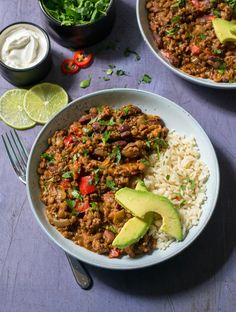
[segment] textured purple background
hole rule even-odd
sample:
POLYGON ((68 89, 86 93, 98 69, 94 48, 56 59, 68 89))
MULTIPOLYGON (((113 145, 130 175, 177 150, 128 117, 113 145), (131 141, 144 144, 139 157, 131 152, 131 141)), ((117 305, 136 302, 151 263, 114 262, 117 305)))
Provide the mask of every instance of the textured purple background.
MULTIPOLYGON (((102 43, 93 48, 95 52, 112 42, 119 41, 115 50, 104 50, 98 54, 92 67, 82 71, 74 77, 65 77, 60 72, 59 65, 65 57, 70 57, 72 53, 68 50, 61 47, 51 40, 53 49, 54 67, 45 81, 55 82, 64 86, 72 100, 86 93, 106 88, 127 86, 152 91, 173 100, 191 113, 203 127, 214 144, 219 160, 221 171, 221 186, 219 200, 213 217, 206 229, 197 241, 179 256, 161 265, 142 270, 126 272, 109 271, 90 266, 87 266, 94 280, 94 287, 89 291, 83 291, 76 284, 63 252, 46 237, 34 219, 27 200, 25 187, 19 182, 12 169, 0 141, 0 308, 0 312, 51 311, 87 311, 96 312, 113 311, 117 312, 122 311, 199 312, 214 311, 231 312, 236 311, 236 254, 235 250, 236 234, 236 144, 235 140, 236 124, 236 105, 235 101, 236 91, 225 91, 213 90, 190 84, 177 77, 165 68, 150 52, 144 43, 139 32, 135 15, 135 0, 118 0, 116 24, 111 35, 102 43), (106 82, 98 78, 104 75, 103 71, 111 62, 130 73, 128 77, 112 77, 111 81, 106 82), (136 51, 142 56, 141 62, 135 62, 132 57, 124 58, 123 51, 127 46, 136 51), (90 88, 85 90, 79 89, 79 81, 88 77, 89 73, 93 76, 90 88), (138 80, 146 72, 154 78, 151 84, 138 84, 138 80)), ((15 21, 30 21, 41 25, 40 14, 37 1, 21 0, 0 0, 0 29, 15 21)), ((29 150, 41 127, 38 126, 30 130, 19 132, 29 150)), ((0 77, 0 94, 13 87, 0 77)), ((0 122, 0 134, 10 129, 6 125, 0 122)))

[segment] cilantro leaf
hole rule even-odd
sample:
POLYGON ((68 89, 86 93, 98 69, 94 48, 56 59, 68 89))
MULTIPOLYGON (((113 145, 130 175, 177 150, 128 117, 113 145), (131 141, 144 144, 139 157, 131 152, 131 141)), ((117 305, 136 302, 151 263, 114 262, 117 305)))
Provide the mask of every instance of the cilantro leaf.
POLYGON ((102 140, 103 144, 106 144, 107 140, 108 141, 110 137, 110 131, 105 131, 103 134, 102 140))
POLYGON ((114 190, 116 189, 116 185, 114 181, 110 179, 106 179, 106 185, 109 189, 114 190))
POLYGON ((68 179, 72 178, 72 174, 71 171, 69 171, 65 172, 63 175, 62 173, 62 178, 68 179))
POLYGON ((125 57, 129 57, 131 54, 135 55, 136 62, 137 61, 141 60, 141 58, 139 54, 135 51, 132 50, 128 48, 127 47, 124 51, 124 55, 125 57))

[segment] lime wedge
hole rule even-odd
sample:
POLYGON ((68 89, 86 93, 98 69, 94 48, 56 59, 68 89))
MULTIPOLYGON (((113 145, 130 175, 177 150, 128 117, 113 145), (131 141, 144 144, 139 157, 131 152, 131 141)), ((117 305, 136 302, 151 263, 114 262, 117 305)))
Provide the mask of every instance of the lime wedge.
POLYGON ((30 119, 26 113, 25 113, 23 104, 24 102, 24 97, 27 91, 28 90, 20 89, 13 89, 6 92, 1 96, 0 101, 0 117, 5 123, 14 128, 23 130, 24 129, 30 128, 34 126, 35 122, 31 119, 30 119))
POLYGON ((60 86, 55 84, 47 83, 41 83, 29 89, 25 95, 24 102, 24 108, 29 117, 33 120, 39 123, 43 124, 47 122, 51 117, 61 109, 68 104, 68 96, 64 89, 60 86))

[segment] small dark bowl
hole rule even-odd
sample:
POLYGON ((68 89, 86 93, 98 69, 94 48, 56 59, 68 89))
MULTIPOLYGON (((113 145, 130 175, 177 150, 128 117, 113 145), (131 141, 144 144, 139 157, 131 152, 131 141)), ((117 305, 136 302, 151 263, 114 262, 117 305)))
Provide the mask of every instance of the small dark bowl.
POLYGON ((84 24, 80 24, 72 26, 61 25, 60 22, 55 19, 46 12, 43 7, 41 0, 39 0, 39 5, 43 14, 43 21, 46 28, 48 32, 56 42, 63 46, 70 48, 81 48, 90 46, 100 41, 106 37, 110 33, 114 23, 115 17, 115 4, 116 0, 111 0, 110 5, 105 15, 101 17, 96 21, 92 23, 84 24))
POLYGON ((44 57, 36 64, 30 67, 25 68, 21 69, 14 68, 7 65, 0 59, 0 72, 3 78, 4 78, 12 84, 16 86, 24 86, 31 85, 43 79, 48 73, 50 69, 52 64, 51 55, 51 49, 50 42, 49 38, 47 34, 42 28, 35 24, 27 22, 20 22, 9 25, 0 32, 0 36, 9 28, 15 25, 21 24, 24 25, 31 25, 35 27, 42 32, 45 37, 47 44, 47 50, 44 57))

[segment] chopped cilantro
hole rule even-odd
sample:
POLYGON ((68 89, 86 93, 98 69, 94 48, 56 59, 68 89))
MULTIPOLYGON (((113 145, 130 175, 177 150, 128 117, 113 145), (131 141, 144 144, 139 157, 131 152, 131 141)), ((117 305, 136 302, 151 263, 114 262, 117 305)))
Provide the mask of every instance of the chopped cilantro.
POLYGON ((105 76, 103 78, 104 81, 110 81, 110 78, 105 76))
POLYGON ((116 68, 116 65, 112 64, 109 64, 108 67, 112 69, 116 68))
POLYGON ((170 179, 170 175, 166 175, 166 180, 168 181, 170 179))
POLYGON ((88 153, 89 152, 85 149, 83 149, 82 154, 83 156, 87 157, 88 153))
POLYGON ((99 181, 99 174, 100 168, 98 168, 94 170, 94 184, 97 185, 99 181))
POLYGON ((170 29, 165 32, 167 36, 168 35, 171 36, 175 34, 179 28, 177 25, 176 26, 170 29))
POLYGON ((74 209, 75 205, 76 205, 76 201, 71 199, 66 199, 66 202, 68 206, 70 209, 74 209))
POLYGON ((174 16, 171 20, 171 23, 174 23, 179 22, 182 18, 182 16, 178 15, 174 16))
POLYGON ((115 182, 113 180, 107 179, 106 180, 106 185, 109 189, 114 190, 115 190, 116 186, 115 182))
POLYGON ((73 25, 81 24, 81 25, 95 22, 97 20, 103 16, 105 16, 110 4, 110 0, 95 0, 91 1, 83 0, 68 0, 64 1, 60 0, 41 0, 43 7, 47 13, 55 19, 62 25, 70 26, 73 25))
POLYGON ((207 35, 203 34, 199 34, 199 38, 202 40, 205 40, 207 37, 207 35))
POLYGON ((129 107, 127 106, 122 108, 123 112, 127 115, 129 112, 129 107))
POLYGON ((110 136, 110 131, 108 131, 106 130, 103 134, 102 140, 103 144, 107 144, 105 143, 109 140, 110 136))
POLYGON ((148 140, 145 142, 147 147, 150 148, 151 146, 151 142, 152 141, 148 140))
POLYGON ((72 178, 72 174, 71 171, 68 171, 63 174, 62 175, 63 178, 68 179, 72 178))
POLYGON ((76 187, 74 187, 72 191, 72 196, 75 198, 81 200, 79 201, 83 201, 83 196, 81 195, 76 187))
POLYGON ((116 146, 113 150, 110 156, 114 158, 115 158, 115 162, 118 163, 120 162, 122 157, 119 146, 117 144, 116 146))
POLYGON ((76 161, 77 159, 77 154, 74 154, 73 156, 73 160, 76 161))
POLYGON ((125 57, 129 57, 131 54, 135 55, 136 62, 137 61, 141 60, 141 58, 139 54, 135 51, 132 50, 128 48, 127 47, 124 51, 124 55, 125 57))
POLYGON ((42 155, 41 153, 41 158, 43 158, 50 162, 52 162, 54 160, 54 156, 48 153, 43 153, 42 155))
POLYGON ((105 228, 107 230, 114 233, 115 235, 117 232, 117 231, 113 225, 106 225, 105 228))
POLYGON ((113 116, 109 121, 103 120, 102 119, 98 121, 100 125, 105 126, 111 126, 115 125, 115 122, 113 116))
POLYGON ((72 216, 79 216, 80 212, 78 211, 73 210, 71 213, 72 216))
POLYGON ((89 208, 93 211, 99 211, 99 208, 96 202, 91 202, 90 205, 91 207, 89 208))
POLYGON ((222 50, 218 49, 214 49, 212 50, 213 54, 214 54, 218 55, 222 53, 222 50))

